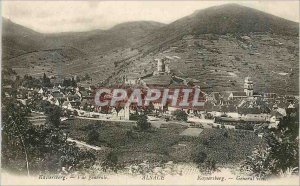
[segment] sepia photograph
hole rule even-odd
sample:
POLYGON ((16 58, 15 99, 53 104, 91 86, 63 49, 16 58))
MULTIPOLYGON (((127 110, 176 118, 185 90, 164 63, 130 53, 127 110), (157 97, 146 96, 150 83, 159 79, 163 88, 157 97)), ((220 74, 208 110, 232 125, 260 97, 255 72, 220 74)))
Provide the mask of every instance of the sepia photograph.
POLYGON ((1 185, 191 185, 299 185, 299 0, 203 1, 189 1, 143 0, 139 1, 87 0, 3 0, 1 4, 1 174, 1 185))

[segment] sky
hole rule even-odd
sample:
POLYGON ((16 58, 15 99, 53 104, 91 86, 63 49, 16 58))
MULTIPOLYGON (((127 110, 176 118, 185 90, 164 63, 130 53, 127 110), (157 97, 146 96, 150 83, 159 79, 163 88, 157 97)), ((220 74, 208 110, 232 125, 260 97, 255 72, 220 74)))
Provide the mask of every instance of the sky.
POLYGON ((167 24, 185 16, 192 14, 194 11, 212 6, 230 3, 236 3, 250 7, 287 19, 294 21, 299 22, 299 1, 295 0, 294 1, 278 0, 273 1, 269 0, 259 1, 204 1, 133 1, 69 1, 14 1, 8 0, 6 1, 1 1, 2 16, 8 18, 12 21, 32 29, 39 32, 46 33, 67 32, 71 31, 74 32, 98 29, 108 29, 119 23, 144 20, 161 22, 167 24))

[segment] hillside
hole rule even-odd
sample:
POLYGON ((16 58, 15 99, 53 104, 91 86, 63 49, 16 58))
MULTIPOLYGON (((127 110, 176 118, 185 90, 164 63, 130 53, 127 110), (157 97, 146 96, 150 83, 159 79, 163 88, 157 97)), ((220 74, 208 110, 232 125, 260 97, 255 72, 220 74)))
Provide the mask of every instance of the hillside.
POLYGON ((47 41, 45 41, 45 37, 43 34, 39 33, 20 25, 16 24, 5 18, 3 18, 2 21, 2 49, 3 47, 2 55, 3 59, 4 59, 17 56, 31 51, 44 49, 47 45, 47 41))
POLYGON ((164 47, 164 45, 177 40, 186 35, 213 34, 218 34, 222 35, 228 33, 237 34, 242 33, 261 32, 265 32, 284 35, 298 36, 299 24, 285 19, 274 16, 258 10, 235 4, 226 4, 224 5, 211 7, 203 10, 196 11, 192 14, 176 21, 158 30, 154 33, 148 36, 145 40, 141 41, 139 47, 143 47, 146 51, 150 50, 151 51, 159 47, 164 47))
POLYGON ((96 30, 85 32, 80 32, 52 34, 49 35, 49 38, 54 46, 72 46, 84 52, 93 56, 101 54, 101 55, 109 51, 126 48, 131 46, 135 41, 140 40, 144 36, 165 25, 157 22, 147 21, 137 21, 135 22, 130 22, 119 24, 108 30, 96 30))
MULTIPOLYGON (((49 75, 55 75, 58 68, 60 68, 62 75, 72 75, 76 74, 97 73, 99 67, 112 61, 116 56, 119 61, 119 59, 129 54, 128 52, 122 56, 113 55, 119 51, 131 46, 136 41, 158 28, 164 26, 164 24, 150 21, 142 21, 123 23, 108 30, 94 30, 86 32, 75 32, 51 34, 42 34, 12 22, 4 18, 3 21, 3 33, 2 37, 3 45, 3 66, 13 67, 22 76, 30 70, 31 74, 39 76, 45 72, 49 75), (102 57, 109 54, 108 59, 102 57), (64 74, 64 69, 66 70, 64 74)), ((113 68, 107 72, 113 71, 113 68)))
MULTIPOLYGON (((234 4, 227 4, 197 11, 190 15, 167 25, 154 22, 144 21, 125 23, 117 25, 109 30, 99 30, 77 33, 62 33, 45 35, 24 29, 31 34, 30 40, 25 39, 21 44, 9 45, 4 41, 4 47, 14 47, 15 50, 28 51, 23 43, 32 43, 33 51, 39 44, 49 49, 36 51, 6 60, 6 64, 13 67, 17 67, 18 72, 25 73, 24 69, 30 69, 35 75, 39 75, 46 70, 47 74, 52 75, 57 73, 58 67, 64 76, 90 74, 93 79, 91 83, 107 82, 112 84, 123 79, 124 75, 137 74, 141 76, 153 72, 156 66, 154 59, 160 57, 169 56, 173 58, 170 62, 170 67, 175 75, 186 78, 199 83, 205 92, 233 90, 242 90, 243 79, 247 76, 251 76, 255 81, 254 90, 258 92, 274 92, 282 94, 298 94, 299 81, 299 50, 298 23, 287 20, 250 8, 234 4), (47 58, 53 59, 53 55, 58 56, 54 62, 47 58), (46 38, 45 42, 40 42, 42 38, 46 38)), ((23 36, 17 32, 12 36, 8 34, 3 36, 5 41, 23 36)))
MULTIPOLYGON (((118 79, 127 74, 137 73, 143 75, 155 70, 154 58, 168 56, 177 56, 170 62, 170 66, 176 75, 191 79, 195 81, 199 81, 202 88, 208 92, 214 91, 237 90, 242 90, 243 79, 247 76, 252 76, 255 81, 255 91, 274 92, 285 94, 298 94, 299 80, 299 60, 298 23, 290 21, 253 9, 234 4, 228 4, 194 12, 192 15, 185 17, 159 29, 142 40, 137 47, 141 51, 139 56, 132 59, 125 65, 120 67, 118 79)), ((113 78, 111 82, 116 81, 113 78)))
MULTIPOLYGON (((245 34, 237 36, 231 34, 221 35, 208 34, 192 35, 188 35, 183 38, 173 42, 169 46, 146 55, 139 56, 127 65, 124 73, 124 68, 120 69, 119 79, 126 74, 139 74, 142 76, 155 70, 156 66, 154 59, 165 56, 174 57, 169 61, 169 65, 172 71, 178 76, 190 79, 195 82, 199 82, 203 90, 207 92, 218 91, 225 91, 234 90, 239 91, 243 90, 243 81, 246 76, 250 76, 255 80, 254 90, 257 92, 274 92, 282 94, 298 94, 299 80, 299 58, 298 54, 299 46, 297 37, 276 35, 277 34, 257 33, 245 34)), ((111 83, 117 80, 111 79, 111 83)))

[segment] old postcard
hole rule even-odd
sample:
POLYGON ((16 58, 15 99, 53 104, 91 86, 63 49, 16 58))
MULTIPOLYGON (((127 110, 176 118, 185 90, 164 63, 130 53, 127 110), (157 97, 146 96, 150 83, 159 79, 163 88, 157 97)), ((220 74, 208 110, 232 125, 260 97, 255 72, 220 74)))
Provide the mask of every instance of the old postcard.
POLYGON ((1 185, 232 185, 299 185, 299 1, 153 1, 149 0, 133 1, 72 1, 68 0, 52 1, 37 0, 31 1, 1 0, 2 13, 1 72, 1 185))

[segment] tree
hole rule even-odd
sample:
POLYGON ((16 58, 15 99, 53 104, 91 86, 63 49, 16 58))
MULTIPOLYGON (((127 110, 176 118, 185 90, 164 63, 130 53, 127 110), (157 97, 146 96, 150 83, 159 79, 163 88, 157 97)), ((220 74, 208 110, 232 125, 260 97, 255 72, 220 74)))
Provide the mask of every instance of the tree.
POLYGON ((47 116, 47 123, 52 126, 55 127, 59 127, 60 123, 60 117, 62 112, 61 108, 55 105, 55 106, 52 105, 50 106, 45 109, 45 113, 47 116))
POLYGON ((102 165, 105 169, 109 169, 109 168, 115 171, 115 173, 118 169, 118 158, 117 153, 112 151, 113 152, 108 153, 105 159, 105 160, 102 165))
POLYGON ((77 75, 75 81, 78 82, 80 82, 80 77, 78 76, 77 75))
POLYGON ((84 77, 83 76, 82 81, 90 80, 91 78, 87 72, 84 77))
POLYGON ((207 158, 207 154, 206 153, 202 151, 198 151, 194 156, 194 162, 198 165, 203 164, 201 163, 205 163, 204 162, 207 158))
POLYGON ((261 178, 262 177, 270 176, 272 174, 275 160, 272 160, 270 157, 270 149, 265 147, 262 145, 258 145, 253 151, 251 156, 247 157, 246 161, 242 164, 242 169, 248 171, 256 176, 261 178))
POLYGON ((211 173, 217 170, 216 161, 212 158, 210 157, 206 159, 204 163, 204 171, 208 173, 211 173))
POLYGON ((153 112, 154 110, 154 106, 152 102, 151 101, 147 107, 146 106, 144 110, 146 114, 149 114, 153 112))
POLYGON ((277 129, 272 129, 267 132, 265 136, 266 140, 266 145, 256 147, 251 156, 246 159, 242 167, 245 168, 254 174, 263 177, 268 177, 274 175, 279 175, 289 171, 298 169, 299 163, 299 151, 298 147, 299 141, 299 123, 298 108, 297 110, 287 111, 287 116, 284 117, 280 122, 277 129))
POLYGON ((99 140, 100 136, 99 132, 93 129, 91 130, 90 130, 87 136, 87 141, 90 145, 91 144, 95 145, 99 140))
POLYGON ((74 116, 78 116, 78 111, 76 110, 73 111, 74 115, 74 116))
POLYGON ((50 87, 51 85, 51 83, 50 78, 47 77, 45 73, 44 73, 42 81, 43 87, 50 87))
POLYGON ((50 172, 56 173, 62 169, 62 167, 70 168, 77 170, 83 167, 90 167, 95 161, 94 153, 82 151, 72 143, 67 141, 67 136, 58 128, 47 125, 37 127, 32 125, 27 118, 29 116, 30 110, 27 106, 15 100, 12 99, 8 101, 3 101, 4 107, 2 113, 3 125, 2 138, 2 157, 1 162, 4 169, 19 173, 27 172, 27 174, 31 173, 50 172))
POLYGON ((129 120, 132 120, 137 121, 139 117, 139 116, 138 112, 134 112, 136 113, 130 113, 129 118, 129 120))
POLYGON ((275 171, 278 175, 278 171, 282 171, 284 172, 291 168, 299 167, 299 119, 298 110, 291 110, 287 111, 287 115, 281 120, 276 130, 271 130, 269 134, 266 138, 267 140, 268 146, 270 149, 270 158, 276 160, 274 165, 275 171))
POLYGON ((187 119, 188 115, 185 111, 181 110, 177 110, 175 111, 174 111, 173 115, 175 116, 176 120, 183 121, 187 121, 188 117, 187 119))
POLYGON ((77 84, 76 80, 72 77, 71 82, 70 82, 72 87, 76 87, 77 85, 77 84))
POLYGON ((151 126, 151 125, 148 121, 147 115, 146 115, 142 113, 143 114, 138 115, 137 120, 137 125, 139 129, 143 131, 148 130, 151 126))
POLYGON ((197 165, 201 172, 210 173, 211 173, 217 170, 216 163, 216 161, 212 158, 207 156, 207 154, 201 150, 198 150, 193 156, 194 159, 193 160, 197 165))
POLYGON ((29 76, 25 75, 23 80, 22 84, 24 87, 33 88, 38 88, 42 87, 43 83, 38 79, 36 79, 31 76, 29 76))
POLYGON ((2 138, 2 163, 5 165, 7 159, 11 159, 11 157, 19 157, 17 154, 19 150, 23 152, 24 153, 24 157, 26 164, 27 175, 29 176, 30 174, 29 166, 28 151, 28 146, 25 140, 26 140, 26 136, 30 125, 28 121, 28 120, 24 117, 28 115, 30 111, 23 105, 21 103, 14 100, 10 100, 4 109, 2 113, 3 115, 3 122, 2 127, 3 125, 2 138), (10 149, 14 147, 14 150, 10 149))

